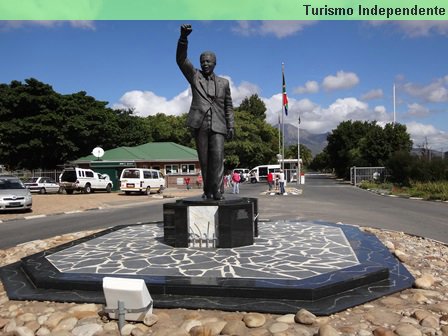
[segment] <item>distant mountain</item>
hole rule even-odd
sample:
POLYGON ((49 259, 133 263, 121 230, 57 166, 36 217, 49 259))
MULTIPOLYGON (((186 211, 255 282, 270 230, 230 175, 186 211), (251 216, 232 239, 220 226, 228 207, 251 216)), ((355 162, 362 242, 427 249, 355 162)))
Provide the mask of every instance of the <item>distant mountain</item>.
MULTIPOLYGON (((311 133, 303 128, 300 128, 300 144, 302 144, 309 148, 314 156, 322 151, 327 145, 327 137, 329 133, 315 134, 311 133)), ((297 144, 297 127, 293 125, 289 124, 284 124, 285 134, 285 146, 297 144)))
POLYGON ((419 156, 424 156, 430 159, 433 158, 448 158, 448 151, 446 152, 444 152, 436 150, 430 149, 426 149, 421 147, 419 148, 412 148, 411 153, 412 155, 419 156))

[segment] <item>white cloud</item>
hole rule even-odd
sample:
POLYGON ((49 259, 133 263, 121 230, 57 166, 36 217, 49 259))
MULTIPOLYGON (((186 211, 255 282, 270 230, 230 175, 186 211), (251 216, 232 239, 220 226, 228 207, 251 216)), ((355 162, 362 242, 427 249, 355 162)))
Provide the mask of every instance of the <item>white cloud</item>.
MULTIPOLYGON (((293 98, 289 99, 289 110, 288 117, 285 118, 285 122, 294 124, 297 122, 299 114, 304 128, 313 133, 324 133, 332 130, 341 122, 347 120, 380 120, 391 121, 384 107, 379 106, 372 110, 366 103, 352 97, 338 99, 327 107, 323 107, 315 103, 308 99, 297 100, 293 98)), ((281 109, 281 93, 268 98, 263 99, 267 107, 267 121, 272 124, 276 124, 278 119, 278 114, 281 109)))
POLYGON ((428 142, 428 146, 432 149, 438 150, 442 149, 446 151, 448 149, 446 148, 448 141, 448 134, 445 132, 439 130, 432 125, 422 124, 414 121, 406 124, 407 130, 410 135, 415 147, 419 147, 428 142))
POLYGON ((188 111, 191 100, 191 90, 187 89, 169 101, 164 97, 159 96, 153 92, 149 91, 142 91, 136 90, 127 92, 120 98, 119 103, 113 105, 112 108, 117 109, 133 109, 135 115, 143 117, 159 113, 163 113, 169 115, 179 115, 188 111))
MULTIPOLYGON (((323 133, 328 132, 337 127, 342 121, 351 120, 371 121, 376 120, 378 124, 383 125, 392 121, 392 116, 382 104, 370 108, 367 103, 352 97, 341 98, 337 99, 326 107, 318 104, 308 99, 299 100, 289 97, 289 111, 288 116, 284 118, 285 123, 297 124, 299 114, 303 128, 313 133, 323 133)), ((188 111, 191 103, 191 89, 186 89, 172 99, 168 99, 150 91, 131 91, 124 94, 114 108, 134 109, 135 114, 143 117, 161 112, 170 115, 179 115, 188 111)), ((243 99, 253 94, 258 94, 267 107, 267 122, 276 126, 282 108, 282 94, 278 93, 270 97, 261 97, 258 86, 247 81, 235 86, 230 77, 226 77, 230 82, 234 105, 238 107, 243 99)), ((448 134, 437 129, 433 126, 412 122, 407 124, 408 131, 416 145, 423 143, 426 137, 435 150, 448 143, 448 134)), ((407 108, 415 113, 424 113, 424 107, 417 104, 410 104, 407 108)))
POLYGON ((59 27, 67 24, 75 28, 95 30, 95 22, 93 21, 82 20, 74 21, 67 21, 59 20, 55 21, 45 20, 47 21, 41 20, 35 20, 25 21, 16 20, 12 21, 0 21, 0 30, 7 30, 16 29, 29 26, 39 26, 49 28, 59 27))
POLYGON ((306 27, 317 23, 317 21, 288 21, 238 21, 236 26, 233 27, 232 30, 237 33, 245 36, 258 35, 273 35, 279 38, 282 38, 293 35, 301 31, 306 27))
POLYGON ((370 100, 382 98, 384 95, 383 90, 381 89, 374 89, 365 93, 361 96, 361 100, 370 100))
POLYGON ((294 89, 294 93, 302 94, 307 93, 317 93, 319 90, 319 84, 315 81, 307 81, 304 86, 299 87, 294 89))
POLYGON ((408 83, 404 84, 403 88, 405 92, 414 97, 420 98, 428 102, 437 103, 448 102, 448 83, 447 76, 436 79, 431 83, 425 86, 419 85, 420 84, 408 83))
POLYGON ((244 98, 249 97, 254 94, 258 94, 259 96, 260 91, 259 87, 256 85, 246 81, 241 82, 241 84, 237 86, 236 86, 232 80, 229 76, 221 76, 229 80, 232 98, 234 105, 235 106, 239 106, 244 98))
POLYGON ((330 75, 324 78, 322 85, 326 91, 330 91, 351 88, 359 83, 359 78, 355 73, 351 72, 338 71, 336 76, 330 75))
POLYGON ((408 110, 407 115, 415 117, 422 117, 427 116, 430 114, 430 110, 428 108, 417 103, 411 103, 413 104, 408 104, 408 110))
POLYGON ((448 35, 448 21, 444 20, 436 21, 370 21, 369 24, 373 26, 377 26, 388 25, 394 26, 398 31, 402 32, 405 36, 413 38, 418 37, 434 35, 436 34, 441 35, 448 35))
MULTIPOLYGON (((135 115, 143 117, 159 113, 163 113, 169 115, 179 115, 188 112, 192 101, 191 89, 188 88, 170 100, 164 97, 159 96, 155 93, 151 91, 144 91, 136 90, 127 92, 120 98, 119 102, 113 105, 112 108, 117 109, 133 109, 135 115)), ((233 103, 235 106, 239 106, 243 99, 259 92, 259 88, 254 84, 247 82, 243 82, 237 86, 234 84, 230 77, 226 76, 221 76, 229 79, 233 103)))
POLYGON ((87 29, 95 30, 95 22, 93 21, 84 20, 80 20, 78 21, 69 21, 69 23, 72 27, 76 28, 80 28, 87 29))

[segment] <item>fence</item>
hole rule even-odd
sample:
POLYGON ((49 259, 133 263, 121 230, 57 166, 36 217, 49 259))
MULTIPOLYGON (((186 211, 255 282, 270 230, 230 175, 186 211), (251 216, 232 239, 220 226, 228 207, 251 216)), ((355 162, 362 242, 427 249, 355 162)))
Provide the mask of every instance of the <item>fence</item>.
POLYGON ((16 176, 20 178, 21 179, 26 179, 32 177, 48 177, 52 178, 56 181, 59 182, 59 177, 62 172, 62 170, 57 170, 45 171, 38 169, 40 170, 23 170, 9 171, 8 174, 11 174, 16 176))
POLYGON ((384 181, 387 176, 387 172, 385 167, 355 167, 350 167, 350 180, 352 184, 356 186, 363 181, 367 181, 376 182, 384 181))

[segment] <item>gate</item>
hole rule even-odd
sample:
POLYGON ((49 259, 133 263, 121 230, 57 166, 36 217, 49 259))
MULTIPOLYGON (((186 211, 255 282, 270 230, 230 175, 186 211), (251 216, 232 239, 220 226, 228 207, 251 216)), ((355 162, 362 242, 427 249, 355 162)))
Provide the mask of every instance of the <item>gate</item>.
POLYGON ((352 184, 356 186, 363 181, 377 182, 384 181, 387 176, 387 172, 385 167, 357 167, 355 166, 350 168, 350 180, 352 184))

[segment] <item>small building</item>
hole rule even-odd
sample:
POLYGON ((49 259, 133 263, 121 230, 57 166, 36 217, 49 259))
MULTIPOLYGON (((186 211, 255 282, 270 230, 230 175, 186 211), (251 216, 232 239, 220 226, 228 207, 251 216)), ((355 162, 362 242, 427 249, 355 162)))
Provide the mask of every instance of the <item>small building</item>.
POLYGON ((109 175, 114 184, 114 191, 119 189, 119 180, 121 173, 124 168, 150 168, 160 170, 165 176, 167 183, 167 187, 185 187, 184 178, 189 177, 191 187, 200 187, 197 178, 200 174, 200 166, 197 151, 194 149, 171 142, 154 142, 132 147, 120 147, 105 151, 103 156, 99 158, 92 155, 82 157, 72 162, 78 166, 84 168, 89 168, 97 172, 109 175))

